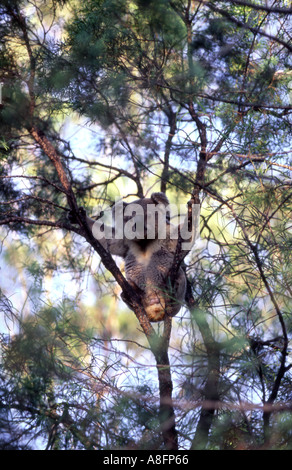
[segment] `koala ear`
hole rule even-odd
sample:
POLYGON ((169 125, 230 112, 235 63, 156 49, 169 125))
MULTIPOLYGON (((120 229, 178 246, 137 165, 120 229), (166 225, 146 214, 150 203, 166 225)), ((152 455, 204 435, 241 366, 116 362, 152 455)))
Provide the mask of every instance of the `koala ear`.
POLYGON ((119 214, 123 214, 124 212, 125 207, 129 204, 123 201, 120 201, 116 203, 112 206, 112 212, 113 216, 117 216, 119 214))
POLYGON ((151 198, 152 200, 156 205, 160 203, 164 204, 165 206, 169 205, 169 201, 165 194, 161 192, 154 192, 156 193, 152 193, 151 198))

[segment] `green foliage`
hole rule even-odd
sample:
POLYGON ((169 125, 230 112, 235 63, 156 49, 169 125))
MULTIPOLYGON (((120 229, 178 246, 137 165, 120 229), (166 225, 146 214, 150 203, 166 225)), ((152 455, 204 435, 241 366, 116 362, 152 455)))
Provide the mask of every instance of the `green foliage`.
POLYGON ((132 396, 125 395, 117 399, 113 407, 107 411, 110 416, 112 429, 119 429, 119 435, 112 435, 109 448, 121 448, 135 446, 139 443, 140 450, 159 448, 161 444, 161 439, 159 433, 159 423, 157 415, 158 411, 155 407, 148 403, 151 398, 151 389, 146 385, 138 387, 132 391, 132 396))

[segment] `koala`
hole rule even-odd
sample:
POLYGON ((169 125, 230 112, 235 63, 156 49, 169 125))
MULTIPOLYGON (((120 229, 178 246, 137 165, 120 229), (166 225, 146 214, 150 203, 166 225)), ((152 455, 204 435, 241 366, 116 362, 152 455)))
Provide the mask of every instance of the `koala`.
MULTIPOLYGON (((186 291, 186 276, 184 270, 180 266, 173 288, 170 285, 169 273, 174 261, 177 244, 177 227, 170 223, 169 201, 164 193, 156 192, 149 198, 142 198, 130 203, 118 203, 114 205, 112 210, 114 220, 112 236, 109 236, 110 230, 100 219, 96 221, 86 215, 86 220, 94 235, 103 246, 107 250, 113 255, 121 256, 125 262, 125 276, 130 285, 139 292, 143 306, 150 322, 162 321, 167 315, 172 317, 178 313, 184 300, 186 291)), ((194 229, 188 240, 192 245, 195 239, 194 229)), ((131 306, 123 296, 122 298, 131 309, 131 306)))

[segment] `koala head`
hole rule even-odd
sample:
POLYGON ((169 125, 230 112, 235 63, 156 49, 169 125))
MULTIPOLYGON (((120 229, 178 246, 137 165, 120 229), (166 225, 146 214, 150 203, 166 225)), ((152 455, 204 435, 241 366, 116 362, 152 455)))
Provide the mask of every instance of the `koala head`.
POLYGON ((118 203, 113 208, 116 232, 123 228, 124 239, 133 241, 139 244, 143 244, 146 240, 149 241, 166 237, 167 225, 169 225, 170 214, 167 208, 169 201, 164 193, 157 192, 152 194, 150 198, 142 198, 129 203, 118 203))

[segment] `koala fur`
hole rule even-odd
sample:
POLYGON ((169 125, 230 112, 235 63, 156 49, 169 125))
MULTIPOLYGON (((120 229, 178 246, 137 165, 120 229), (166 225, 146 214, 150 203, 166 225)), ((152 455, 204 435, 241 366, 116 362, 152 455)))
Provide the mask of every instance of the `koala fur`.
MULTIPOLYGON (((178 313, 185 298, 186 286, 186 274, 180 266, 172 293, 168 275, 173 263, 178 239, 172 238, 172 232, 175 227, 169 222, 169 215, 166 211, 169 202, 164 193, 157 192, 152 194, 150 198, 142 198, 130 203, 121 203, 119 209, 122 213, 122 223, 124 228, 134 220, 131 211, 135 204, 137 209, 142 209, 143 215, 135 220, 140 223, 140 228, 136 227, 131 240, 125 236, 119 240, 116 236, 118 228, 116 219, 113 238, 109 239, 104 236, 98 237, 99 241, 111 254, 122 257, 125 262, 125 275, 129 283, 140 292, 143 306, 150 321, 155 322, 163 320, 166 315, 173 316, 178 313), (159 229, 158 219, 159 215, 149 216, 147 211, 148 205, 154 206, 157 214, 161 214, 164 224, 164 231, 159 229), (150 225, 152 231, 149 236, 147 229, 150 225)), ((96 230, 102 228, 102 222, 94 220, 86 216, 87 223, 95 235, 96 230)), ((113 211, 117 208, 115 204, 113 211)))

